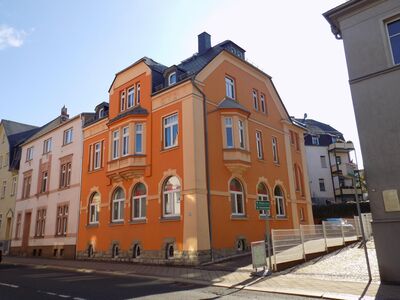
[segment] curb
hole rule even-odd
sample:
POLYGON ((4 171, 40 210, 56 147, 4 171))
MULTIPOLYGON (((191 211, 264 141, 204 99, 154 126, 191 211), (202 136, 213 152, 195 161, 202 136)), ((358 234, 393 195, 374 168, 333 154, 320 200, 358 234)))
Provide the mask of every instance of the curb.
MULTIPOLYGON (((344 300, 360 299, 360 295, 335 293, 334 292, 314 291, 292 288, 270 288, 256 287, 245 285, 238 285, 219 282, 205 281, 201 280, 189 279, 178 277, 174 278, 162 276, 151 275, 131 272, 117 271, 107 271, 92 269, 81 269, 74 267, 51 265, 27 263, 9 262, 9 264, 23 266, 33 267, 39 269, 49 269, 64 270, 82 273, 94 273, 108 275, 152 279, 170 282, 174 282, 194 284, 205 286, 213 286, 225 288, 260 292, 264 292, 276 294, 292 295, 323 299, 344 300)), ((365 296, 361 299, 369 300, 376 299, 373 297, 365 296)))

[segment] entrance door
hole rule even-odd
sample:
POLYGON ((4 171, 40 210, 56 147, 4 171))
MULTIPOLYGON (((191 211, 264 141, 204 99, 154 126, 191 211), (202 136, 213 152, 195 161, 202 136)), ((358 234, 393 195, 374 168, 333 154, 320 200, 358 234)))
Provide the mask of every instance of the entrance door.
POLYGON ((25 213, 24 223, 22 241, 22 249, 21 249, 26 255, 27 253, 28 244, 29 240, 29 236, 31 220, 31 212, 27 212, 29 213, 25 213))

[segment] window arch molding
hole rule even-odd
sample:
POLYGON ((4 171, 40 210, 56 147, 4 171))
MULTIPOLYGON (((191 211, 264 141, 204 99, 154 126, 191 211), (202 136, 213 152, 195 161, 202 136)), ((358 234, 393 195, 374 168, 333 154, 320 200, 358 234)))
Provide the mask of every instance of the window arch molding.
POLYGON ((124 220, 125 212, 124 212, 126 197, 126 193, 125 189, 121 186, 115 186, 111 191, 110 204, 111 210, 111 222, 123 222, 124 220))
POLYGON ((88 205, 88 223, 91 224, 98 224, 99 222, 99 217, 101 201, 101 196, 100 192, 96 191, 94 191, 89 194, 88 205))
POLYGON ((287 205, 287 200, 285 196, 286 194, 287 196, 286 192, 281 184, 276 184, 273 191, 273 195, 275 204, 275 212, 277 217, 286 217, 287 215, 286 207, 287 205))
POLYGON ((146 219, 147 207, 148 186, 142 181, 136 181, 133 185, 130 190, 131 191, 130 198, 130 209, 131 207, 130 218, 133 220, 142 219, 146 219))
POLYGON ((245 216, 246 212, 245 204, 246 194, 242 179, 235 177, 229 181, 229 195, 231 206, 231 215, 234 216, 245 216))
POLYGON ((166 177, 162 182, 161 189, 162 215, 164 218, 173 217, 180 217, 181 213, 182 189, 181 180, 178 176, 172 175, 166 177))

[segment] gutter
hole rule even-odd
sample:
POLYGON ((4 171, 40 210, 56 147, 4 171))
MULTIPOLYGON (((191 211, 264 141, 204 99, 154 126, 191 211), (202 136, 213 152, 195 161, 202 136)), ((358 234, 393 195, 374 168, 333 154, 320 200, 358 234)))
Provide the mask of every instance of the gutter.
POLYGON ((206 179, 207 199, 208 221, 209 230, 210 248, 211 262, 214 262, 213 246, 212 241, 212 229, 211 206, 211 197, 210 186, 209 163, 209 156, 208 133, 207 111, 206 102, 206 95, 199 87, 195 82, 195 78, 192 76, 191 81, 193 85, 199 92, 203 98, 203 118, 204 132, 205 154, 205 165, 206 179))

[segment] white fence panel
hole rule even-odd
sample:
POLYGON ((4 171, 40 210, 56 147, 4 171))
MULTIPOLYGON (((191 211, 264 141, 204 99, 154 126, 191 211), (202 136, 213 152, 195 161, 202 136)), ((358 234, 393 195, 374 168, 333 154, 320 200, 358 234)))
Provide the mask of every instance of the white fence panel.
POLYGON ((314 253, 323 252, 327 250, 326 240, 324 236, 323 226, 321 225, 301 225, 300 228, 301 231, 303 236, 304 248, 305 254, 310 254, 314 253))

